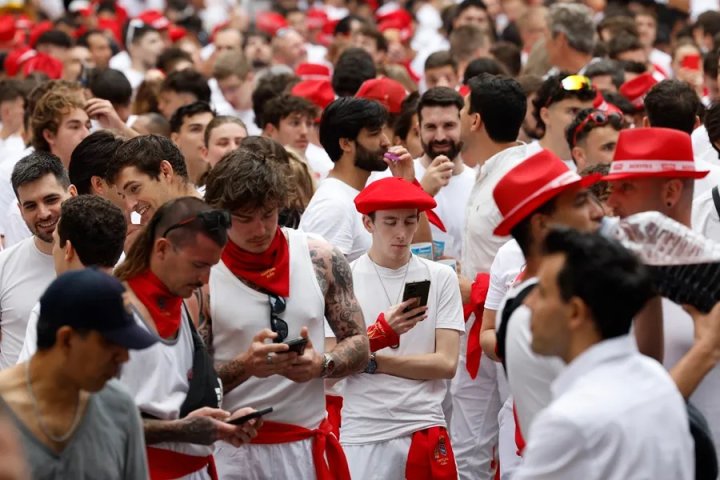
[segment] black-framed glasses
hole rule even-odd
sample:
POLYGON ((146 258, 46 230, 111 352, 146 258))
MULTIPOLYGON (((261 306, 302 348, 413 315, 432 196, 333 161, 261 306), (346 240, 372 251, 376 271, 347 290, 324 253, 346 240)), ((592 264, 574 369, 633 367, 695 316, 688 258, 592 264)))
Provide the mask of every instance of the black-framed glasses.
POLYGON ((162 238, 166 238, 168 234, 174 230, 188 226, 196 222, 200 222, 203 230, 206 233, 221 246, 227 242, 227 231, 231 226, 231 214, 226 210, 211 210, 202 212, 180 221, 166 229, 162 235, 162 238))
POLYGON ((607 114, 601 111, 593 111, 583 120, 578 124, 573 133, 573 146, 577 144, 577 137, 588 125, 592 128, 604 126, 609 124, 619 130, 622 129, 624 117, 618 113, 614 113, 607 114))
POLYGON ((277 337, 274 339, 274 343, 282 343, 288 336, 288 323, 278 316, 286 311, 286 302, 284 298, 273 294, 269 294, 268 297, 270 308, 270 325, 273 332, 277 333, 277 337))

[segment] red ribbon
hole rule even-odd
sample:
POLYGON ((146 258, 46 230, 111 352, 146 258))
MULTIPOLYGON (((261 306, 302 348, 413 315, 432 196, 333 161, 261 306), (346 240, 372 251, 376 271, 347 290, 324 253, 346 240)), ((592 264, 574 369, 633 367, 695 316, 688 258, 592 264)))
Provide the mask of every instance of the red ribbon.
POLYGON ((475 320, 468 333, 466 357, 466 368, 472 380, 476 378, 479 370, 482 351, 480 344, 480 333, 484 308, 484 303, 488 294, 490 278, 489 273, 478 273, 471 289, 470 302, 463 306, 466 324, 472 312, 475 314, 475 320))
POLYGON ((129 285, 137 297, 146 308, 150 314, 154 322, 159 336, 163 338, 172 338, 178 332, 181 320, 181 316, 182 298, 171 293, 160 279, 149 269, 126 281, 129 285))
POLYGON ((383 313, 381 311, 375 323, 371 325, 367 328, 367 333, 370 343, 370 349, 372 353, 386 347, 394 347, 399 345, 400 339, 396 332, 392 328, 386 320, 383 313))
MULTIPOLYGON (((438 215, 432 210, 426 210, 425 212, 427 217, 430 224, 434 225, 443 232, 447 232, 446 228, 438 215)), ((422 189, 420 182, 415 178, 412 183, 416 186, 422 189)))
POLYGON ((230 240, 222 252, 222 261, 234 275, 254 284, 263 289, 282 297, 289 297, 290 268, 289 263, 289 245, 282 230, 278 227, 274 238, 267 250, 262 253, 253 253, 242 249, 230 240))
POLYGON ((177 479, 191 474, 207 466, 207 470, 210 477, 214 480, 219 479, 216 469, 213 456, 193 456, 169 450, 147 446, 146 449, 151 480, 168 480, 177 479))
POLYGON ((447 431, 444 427, 437 426, 414 432, 408 454, 405 477, 414 480, 456 480, 458 476, 455 459, 447 431))
POLYGON ((257 436, 250 442, 254 444, 277 444, 301 441, 309 438, 313 438, 312 454, 318 480, 350 480, 350 473, 346 458, 339 441, 333 432, 331 423, 325 418, 320 424, 317 429, 313 430, 290 424, 269 421, 265 420, 257 436))

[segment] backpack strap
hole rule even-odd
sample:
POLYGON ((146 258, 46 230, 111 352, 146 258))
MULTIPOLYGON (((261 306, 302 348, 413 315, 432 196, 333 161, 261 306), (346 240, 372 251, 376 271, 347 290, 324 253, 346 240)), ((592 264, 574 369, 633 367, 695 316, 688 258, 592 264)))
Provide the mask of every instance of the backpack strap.
POLYGON ((535 287, 538 284, 535 283, 528 285, 517 293, 516 296, 507 300, 503 309, 501 319, 501 323, 496 333, 497 339, 496 348, 496 352, 502 363, 507 373, 505 361, 507 329, 510 320, 515 310, 522 305, 525 299, 535 287))

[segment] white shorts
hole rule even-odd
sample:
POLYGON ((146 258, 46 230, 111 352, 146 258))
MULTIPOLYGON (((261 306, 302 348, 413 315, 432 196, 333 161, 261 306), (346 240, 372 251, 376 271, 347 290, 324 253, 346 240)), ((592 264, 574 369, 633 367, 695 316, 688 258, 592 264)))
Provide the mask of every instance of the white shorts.
POLYGON ((260 480, 275 479, 316 480, 316 473, 312 455, 312 438, 291 443, 271 444, 248 444, 237 448, 226 442, 217 442, 214 456, 219 478, 223 480, 260 480))
POLYGON ((408 454, 412 439, 412 434, 386 441, 359 445, 342 445, 346 455, 352 480, 404 480, 408 454))

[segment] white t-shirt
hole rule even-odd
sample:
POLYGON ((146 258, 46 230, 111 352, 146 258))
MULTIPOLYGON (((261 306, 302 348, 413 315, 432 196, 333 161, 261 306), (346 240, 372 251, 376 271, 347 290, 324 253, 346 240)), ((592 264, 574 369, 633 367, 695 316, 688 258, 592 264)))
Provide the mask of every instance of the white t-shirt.
POLYGON ((362 215, 356 210, 354 199, 360 192, 346 183, 334 178, 327 178, 321 182, 301 218, 299 229, 306 232, 320 235, 337 248, 347 257, 348 261, 353 261, 366 252, 371 247, 372 237, 362 224, 362 215))
POLYGON ((14 159, 19 159, 26 147, 24 141, 20 135, 14 134, 1 141, 0 139, 0 165, 4 164, 6 161, 14 159))
POLYGON ((40 313, 40 305, 39 300, 32 309, 28 319, 23 345, 17 360, 17 364, 22 363, 30 359, 37 350, 37 325, 40 313))
MULTIPOLYGON (((462 251, 462 241, 465 225, 466 206, 475 182, 476 174, 474 170, 464 165, 461 174, 452 176, 448 185, 442 188, 435 196, 437 206, 434 210, 441 220, 448 231, 443 232, 435 226, 431 224, 433 242, 444 242, 444 255, 460 259, 462 251)), ((421 159, 415 159, 414 163, 416 179, 420 182, 425 174, 426 170, 422 163, 421 159)))
POLYGON ((670 77, 672 77, 672 57, 666 53, 658 49, 653 48, 650 53, 649 58, 650 62, 655 65, 661 68, 664 72, 664 73, 670 77))
POLYGON ((334 164, 325 150, 322 147, 309 142, 305 152, 305 159, 313 174, 316 181, 320 181, 326 178, 329 172, 334 166, 334 164))
MULTIPOLYGON (((514 400, 518 419, 523 435, 526 437, 537 414, 550 404, 552 399, 551 384, 561 371, 564 365, 558 357, 547 357, 536 354, 531 348, 532 334, 530 327, 531 311, 524 304, 514 309, 507 327, 505 345, 505 360, 507 377, 510 390, 514 400)), ((537 283, 537 278, 533 277, 510 289, 497 313, 496 324, 498 330, 502 323, 502 316, 507 300, 513 298, 524 289, 537 283)))
POLYGON ((497 311, 503 302, 508 291, 515 284, 518 277, 526 262, 523 253, 515 239, 511 239, 498 250, 490 270, 490 282, 487 296, 484 305, 485 309, 497 311))
POLYGON ((463 258, 462 265, 464 274, 470 278, 474 278, 479 272, 488 272, 497 251, 504 243, 508 241, 510 237, 497 237, 492 233, 503 218, 493 198, 493 191, 500 180, 506 173, 530 156, 538 152, 542 149, 536 141, 532 143, 520 145, 503 150, 492 157, 483 165, 471 193, 467 208, 465 233, 463 243, 463 258))
MULTIPOLYGON (((433 426, 446 426, 442 403, 447 391, 447 380, 414 380, 383 374, 369 374, 359 373, 346 378, 343 388, 344 400, 342 414, 341 440, 343 444, 364 444, 390 440, 433 426)), ((435 352, 436 329, 449 329, 464 333, 463 313, 457 276, 449 266, 429 261, 413 255, 407 267, 393 270, 374 265, 366 254, 351 264, 355 294, 362 309, 366 325, 374 323, 379 314, 401 301, 405 283, 427 280, 431 282, 428 300, 428 318, 401 336, 399 348, 395 349, 387 347, 378 351, 378 355, 397 356, 419 355, 435 352)))
POLYGON ((9 206, 3 221, 4 247, 8 248, 32 236, 32 234, 24 220, 20 211, 20 208, 17 202, 13 202, 9 206))
POLYGON ((714 202, 712 195, 712 191, 708 191, 700 196, 694 198, 692 208, 692 219, 691 224, 693 229, 710 239, 720 243, 720 216, 714 202))
POLYGON ((35 244, 35 238, 31 237, 10 248, 0 252, 0 370, 16 364, 18 356, 22 348, 28 320, 31 311, 47 287, 55 277, 53 257, 41 252, 35 244))
POLYGON ((695 158, 704 160, 704 161, 714 165, 720 166, 720 158, 718 153, 712 145, 709 139, 708 133, 705 125, 701 125, 692 132, 691 136, 693 152, 695 158))
MULTIPOLYGON (((26 147, 23 151, 5 159, 0 164, 0 213, 8 212, 11 204, 17 204, 17 198, 12 187, 11 178, 14 167, 19 160, 30 154, 34 151, 34 147, 26 147)), ((3 214, 0 217, 0 233, 4 234, 7 221, 7 215, 3 214)))
MULTIPOLYGON (((662 298, 663 316, 664 346, 663 364, 667 370, 671 370, 677 363, 690 349, 694 343, 694 324, 691 316, 678 305, 668 299, 662 298)), ((716 365, 704 378, 690 398, 690 402, 701 411, 705 417, 716 442, 720 439, 720 402, 717 401, 720 394, 720 365, 716 365)))

